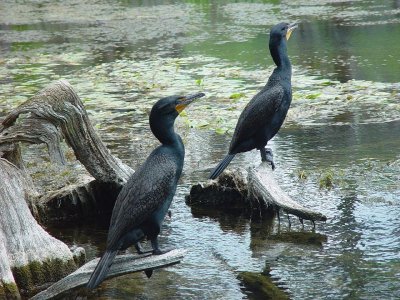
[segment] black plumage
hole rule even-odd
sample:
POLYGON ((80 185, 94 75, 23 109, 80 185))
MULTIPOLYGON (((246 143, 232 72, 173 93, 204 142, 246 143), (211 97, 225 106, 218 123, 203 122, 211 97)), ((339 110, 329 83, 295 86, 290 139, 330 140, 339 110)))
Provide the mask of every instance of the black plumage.
POLYGON ((113 210, 108 234, 106 250, 91 276, 86 288, 92 289, 99 285, 106 275, 118 251, 124 250, 133 245, 135 246, 138 253, 142 253, 140 242, 145 237, 151 241, 153 255, 164 253, 159 248, 157 239, 162 224, 175 193, 178 181, 181 175, 184 161, 184 146, 180 137, 174 130, 174 122, 180 111, 194 100, 205 95, 200 93, 186 97, 173 96, 161 99, 152 108, 149 119, 152 132, 162 145, 153 150, 141 167, 130 177, 118 196, 113 210))
POLYGON ((283 123, 290 105, 292 99, 291 84, 291 64, 287 52, 286 42, 289 38, 291 33, 297 26, 296 24, 279 23, 272 28, 270 33, 269 46, 271 55, 276 66, 266 85, 256 94, 246 106, 242 112, 238 120, 231 142, 228 154, 224 158, 211 173, 209 178, 214 179, 219 176, 228 165, 237 153, 246 152, 255 149, 259 150, 261 155, 261 160, 270 162, 273 170, 275 167, 272 156, 272 151, 265 148, 269 140, 274 137, 283 123))

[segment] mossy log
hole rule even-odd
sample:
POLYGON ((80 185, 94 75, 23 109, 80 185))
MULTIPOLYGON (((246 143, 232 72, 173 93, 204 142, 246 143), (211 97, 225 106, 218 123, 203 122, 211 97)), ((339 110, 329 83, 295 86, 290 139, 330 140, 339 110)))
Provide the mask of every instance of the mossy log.
POLYGON ((305 220, 318 221, 326 221, 326 216, 319 212, 307 208, 292 199, 278 184, 269 165, 265 163, 262 163, 257 167, 249 169, 247 177, 240 170, 226 170, 215 180, 211 180, 205 183, 199 184, 192 186, 189 196, 186 198, 186 202, 189 206, 198 207, 211 207, 223 209, 224 211, 239 210, 249 212, 253 215, 266 213, 270 215, 275 212, 283 211, 293 215, 298 216, 301 221, 305 220))
POLYGON ((76 269, 73 254, 67 245, 51 236, 37 223, 28 206, 30 196, 34 198, 37 194, 29 178, 26 178, 25 173, 7 160, 0 158, 0 258, 0 298, 20 298, 20 292, 26 291, 52 280, 57 280, 76 269))
MULTIPOLYGON (((106 276, 107 279, 135 272, 150 270, 173 265, 179 263, 183 258, 187 250, 179 249, 175 249, 161 255, 152 255, 148 254, 140 255, 135 255, 129 254, 123 255, 119 255, 115 258, 110 270, 106 276)), ((54 298, 56 296, 61 296, 71 290, 85 285, 89 280, 90 276, 98 262, 100 258, 96 258, 86 264, 74 272, 54 284, 47 289, 39 293, 32 298, 32 300, 42 300, 54 298)))

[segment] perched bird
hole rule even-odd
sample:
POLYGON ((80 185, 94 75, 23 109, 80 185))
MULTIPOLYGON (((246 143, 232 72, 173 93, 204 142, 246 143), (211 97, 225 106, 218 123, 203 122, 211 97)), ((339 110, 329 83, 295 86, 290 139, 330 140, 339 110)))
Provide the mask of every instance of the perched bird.
POLYGON ((270 33, 269 46, 271 55, 276 66, 266 85, 251 100, 244 109, 239 118, 232 138, 228 154, 224 158, 211 173, 209 178, 214 179, 219 176, 228 165, 237 153, 246 152, 255 149, 259 150, 261 155, 261 160, 270 162, 273 170, 275 167, 273 160, 272 151, 265 148, 269 140, 277 133, 284 121, 292 99, 291 84, 291 64, 287 52, 286 42, 289 38, 292 32, 297 26, 296 24, 279 23, 272 28, 270 33))
POLYGON ((153 255, 163 253, 158 244, 158 237, 162 223, 167 213, 175 192, 183 167, 185 150, 180 136, 174 130, 174 122, 179 113, 188 105, 196 99, 204 96, 203 92, 194 95, 185 97, 177 96, 166 97, 158 101, 152 108, 149 120, 152 133, 162 144, 153 150, 142 166, 130 177, 118 196, 113 210, 108 234, 106 250, 93 272, 87 285, 87 289, 93 289, 101 283, 106 275, 118 251, 134 245, 138 253, 143 253, 139 242, 146 237, 151 241, 153 255))

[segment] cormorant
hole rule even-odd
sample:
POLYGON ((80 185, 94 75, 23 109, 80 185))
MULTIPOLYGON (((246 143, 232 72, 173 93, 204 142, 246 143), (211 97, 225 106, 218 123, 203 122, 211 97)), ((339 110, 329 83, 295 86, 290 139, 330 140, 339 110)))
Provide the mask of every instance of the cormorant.
POLYGON ((261 155, 261 160, 270 162, 273 170, 275 167, 273 160, 272 151, 265 147, 270 139, 277 133, 284 121, 292 99, 291 84, 291 64, 287 52, 286 42, 289 38, 292 32, 297 26, 296 24, 279 23, 272 28, 270 33, 269 46, 270 52, 274 62, 277 66, 274 70, 267 83, 260 92, 257 93, 245 107, 238 120, 231 142, 228 154, 225 157, 215 168, 211 173, 209 178, 214 179, 219 176, 228 165, 237 153, 246 152, 255 149, 259 150, 261 155))
POLYGON ((193 95, 184 97, 180 96, 173 96, 164 98, 158 101, 152 108, 149 119, 150 126, 153 134, 162 144, 152 151, 144 163, 129 179, 118 195, 112 214, 108 234, 106 250, 93 272, 87 285, 88 290, 98 286, 104 279, 118 251, 134 245, 138 253, 143 253, 139 243, 146 236, 151 242, 153 255, 165 253, 158 246, 158 237, 162 223, 168 210, 176 190, 177 183, 181 175, 184 161, 184 146, 180 136, 174 130, 175 119, 184 108, 196 99, 204 96, 203 92, 193 95))

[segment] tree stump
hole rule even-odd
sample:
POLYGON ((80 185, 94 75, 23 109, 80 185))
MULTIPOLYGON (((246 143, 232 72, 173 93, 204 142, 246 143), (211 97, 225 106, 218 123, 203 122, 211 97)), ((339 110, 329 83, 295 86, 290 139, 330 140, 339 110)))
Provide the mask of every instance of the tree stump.
POLYGON ((35 197, 36 193, 30 181, 21 170, 11 163, 4 159, 0 158, 0 252, 0 298, 20 298, 20 292, 30 290, 37 286, 45 283, 49 281, 58 280, 73 271, 77 267, 74 261, 73 254, 67 245, 49 235, 36 221, 28 208, 29 197, 35 197))
POLYGON ((192 186, 190 194, 186 199, 186 203, 190 206, 195 206, 218 208, 228 211, 235 207, 243 211, 249 212, 254 215, 256 213, 261 215, 265 212, 269 215, 273 212, 283 211, 296 216, 303 222, 303 220, 318 221, 326 221, 326 216, 319 212, 314 211, 301 205, 284 192, 275 179, 272 171, 269 165, 265 163, 261 163, 258 167, 249 169, 247 177, 239 170, 226 170, 215 180, 209 180, 208 182, 192 186))

